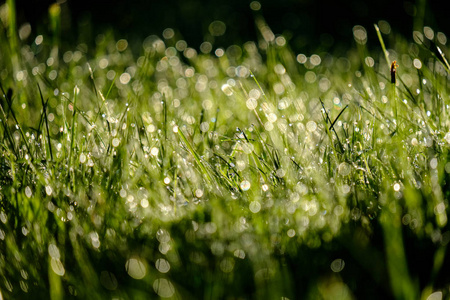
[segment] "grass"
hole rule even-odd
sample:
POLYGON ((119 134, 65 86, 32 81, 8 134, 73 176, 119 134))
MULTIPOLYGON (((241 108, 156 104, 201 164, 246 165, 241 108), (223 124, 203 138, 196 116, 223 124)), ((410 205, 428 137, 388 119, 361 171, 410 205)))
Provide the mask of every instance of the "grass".
POLYGON ((443 33, 415 32, 415 41, 378 29, 354 27, 355 43, 344 53, 294 54, 284 37, 275 34, 258 18, 261 40, 201 53, 175 37, 163 38, 148 36, 137 50, 111 33, 98 36, 95 45, 80 44, 68 50, 60 46, 58 8, 51 7, 51 35, 19 40, 6 21, 0 24, 1 141, 0 146, 0 298, 103 299, 175 298, 180 299, 353 299, 360 298, 433 299, 450 298, 447 247, 450 237, 448 221, 450 125, 446 37, 443 33), (366 47, 368 37, 378 38, 383 49, 366 47), (390 65, 397 60, 396 84, 391 83, 390 65))

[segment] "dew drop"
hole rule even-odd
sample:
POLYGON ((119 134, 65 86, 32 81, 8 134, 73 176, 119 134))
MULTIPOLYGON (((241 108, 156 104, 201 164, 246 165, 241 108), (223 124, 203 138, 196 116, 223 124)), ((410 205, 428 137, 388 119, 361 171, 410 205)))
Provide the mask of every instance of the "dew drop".
POLYGON ((153 288, 156 294, 157 293, 160 297, 164 298, 168 298, 172 297, 175 292, 175 289, 172 283, 168 280, 164 278, 158 278, 160 279, 156 279, 153 283, 153 288))
POLYGON ((198 188, 195 192, 195 196, 198 198, 201 198, 203 195, 203 190, 199 189, 198 188))
POLYGON ((220 269, 225 273, 230 273, 234 268, 235 262, 233 258, 231 257, 227 257, 223 259, 220 264, 220 269))
POLYGON ((47 185, 45 188, 46 194, 49 196, 51 196, 53 191, 51 187, 52 186, 47 185))
POLYGON ((231 96, 233 93, 232 87, 228 84, 223 84, 225 85, 222 85, 221 89, 227 96, 231 96))
POLYGON ((245 258, 245 254, 244 250, 240 249, 236 249, 233 254, 234 254, 234 256, 238 258, 243 259, 245 258))
POLYGON ((346 194, 348 194, 350 191, 350 186, 348 184, 344 184, 341 188, 343 193, 346 194))
POLYGON ((438 165, 438 161, 437 158, 434 158, 430 160, 430 166, 432 169, 436 169, 438 165))
POLYGON ((436 291, 438 292, 435 292, 431 294, 427 297, 427 300, 442 300, 443 296, 442 292, 440 291, 436 291))
POLYGON ((261 204, 257 201, 253 201, 249 204, 249 208, 252 213, 257 213, 259 212, 261 208, 261 204))
POLYGON ((140 203, 141 207, 146 208, 149 206, 149 201, 146 199, 142 199, 140 203))
POLYGON ((94 163, 92 159, 90 158, 89 157, 87 165, 90 167, 93 167, 94 165, 94 163))
POLYGON ((257 103, 258 104, 256 99, 254 98, 250 98, 246 101, 246 105, 249 110, 253 110, 257 107, 257 103))
POLYGON ((117 138, 115 138, 112 140, 112 144, 114 148, 115 147, 119 146, 120 142, 121 141, 117 138))
POLYGON ((100 277, 100 282, 102 285, 104 287, 109 290, 114 290, 117 288, 118 284, 117 280, 114 274, 110 272, 104 271, 102 271, 100 277))
POLYGON ((59 259, 53 258, 51 260, 51 267, 55 274, 60 275, 58 276, 63 276, 65 274, 65 270, 63 265, 61 261, 59 259))
POLYGON ((313 121, 309 121, 308 123, 307 121, 306 127, 309 132, 314 132, 317 128, 317 124, 313 121))
POLYGON ((250 189, 251 185, 249 181, 245 180, 243 180, 240 184, 240 188, 244 191, 248 191, 250 189))
POLYGON ((343 162, 339 165, 338 170, 340 175, 345 176, 349 175, 351 170, 351 167, 348 163, 344 162, 343 162))
POLYGON ((48 252, 51 257, 56 259, 60 259, 60 252, 58 248, 55 244, 51 243, 52 244, 49 244, 48 248, 48 252))
POLYGON ((30 187, 28 185, 25 189, 25 195, 29 198, 31 198, 32 194, 32 191, 30 187))
POLYGON ((159 151, 159 149, 155 147, 154 147, 150 150, 150 154, 155 157, 158 155, 159 151))
POLYGON ((162 258, 158 258, 155 264, 156 269, 160 272, 163 273, 167 273, 170 269, 170 265, 168 261, 162 258))
POLYGON ((296 233, 294 229, 289 229, 287 232, 288 237, 290 237, 290 238, 294 237, 296 233))
POLYGON ((130 277, 134 278, 135 279, 141 279, 145 277, 147 271, 145 266, 143 262, 138 258, 131 258, 129 259, 128 259, 125 265, 125 268, 130 277))
POLYGON ((343 270, 345 266, 345 264, 344 260, 340 259, 335 259, 331 264, 330 266, 332 271, 337 273, 343 270))
POLYGON ((87 157, 83 152, 82 154, 81 152, 80 156, 79 160, 80 158, 80 163, 84 164, 86 161, 87 157))

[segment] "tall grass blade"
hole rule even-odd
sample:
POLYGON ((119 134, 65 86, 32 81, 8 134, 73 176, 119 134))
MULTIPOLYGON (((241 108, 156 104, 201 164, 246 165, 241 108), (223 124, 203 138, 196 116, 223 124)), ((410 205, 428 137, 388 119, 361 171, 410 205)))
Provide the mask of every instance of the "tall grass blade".
POLYGON ((48 101, 46 103, 44 100, 41 89, 39 84, 37 84, 41 100, 41 103, 43 108, 43 112, 46 128, 46 134, 48 145, 48 146, 50 157, 46 158, 50 161, 53 161, 53 156, 51 142, 50 133, 48 123, 48 119, 46 110, 48 101))

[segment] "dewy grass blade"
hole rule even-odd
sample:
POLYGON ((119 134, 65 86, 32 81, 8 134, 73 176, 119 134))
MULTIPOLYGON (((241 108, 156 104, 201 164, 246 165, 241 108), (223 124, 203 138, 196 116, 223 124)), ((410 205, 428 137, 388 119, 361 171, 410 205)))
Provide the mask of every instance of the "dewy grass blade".
MULTIPOLYGON (((78 86, 75 86, 74 91, 73 111, 72 116, 71 130, 70 133, 71 133, 70 138, 69 159, 69 170, 73 168, 72 167, 74 160, 74 156, 76 153, 75 148, 76 130, 77 124, 76 120, 77 116, 77 110, 76 108, 79 90, 78 86)), ((75 173, 71 174, 73 187, 75 191, 75 173)))
POLYGON ((381 46, 386 60, 386 62, 389 66, 390 62, 389 55, 386 49, 386 47, 382 36, 379 28, 375 23, 374 25, 375 29, 381 46))
MULTIPOLYGON (((325 123, 328 124, 328 121, 331 125, 330 124, 330 129, 327 128, 327 132, 331 131, 331 129, 334 133, 338 142, 340 149, 343 154, 344 150, 344 149, 339 137, 333 126, 334 125, 334 121, 333 123, 330 118, 323 102, 319 97, 319 99, 323 109, 323 111, 326 117, 325 123)), ((330 139, 331 141, 331 137, 330 135, 330 139)), ((337 119, 336 117, 335 122, 337 119)), ((341 113, 343 112, 342 110, 341 113)), ((334 149, 334 146, 333 147, 334 149)))
MULTIPOLYGON (((15 144, 13 139, 11 135, 11 131, 7 125, 7 116, 3 108, 3 106, 1 102, 0 103, 0 108, 3 116, 3 120, 0 119, 3 129, 8 141, 9 141, 13 154, 17 157, 16 145, 15 144)), ((12 95, 12 90, 6 94, 5 93, 3 89, 3 87, 0 81, 0 89, 6 99, 10 99, 12 95)))
MULTIPOLYGON (((9 111, 11 114, 15 122, 16 126, 20 133, 28 153, 33 161, 34 158, 32 157, 34 157, 32 153, 31 152, 30 147, 28 143, 24 133, 18 121, 15 113, 12 107, 12 99, 8 98, 9 95, 12 95, 12 93, 5 93, 3 89, 4 88, 0 86, 4 95, 5 95, 7 103, 9 107, 9 111)), ((5 122, 6 120, 6 114, 5 116, 5 122)))
POLYGON ((41 89, 39 84, 38 83, 38 88, 40 96, 43 109, 44 120, 46 125, 46 133, 48 145, 49 153, 50 157, 46 158, 50 161, 53 161, 53 156, 51 143, 50 134, 48 123, 48 121, 46 109, 48 101, 46 102, 44 102, 44 100, 41 89))
POLYGON ((187 147, 189 151, 194 158, 197 164, 201 170, 204 175, 205 175, 208 182, 208 183, 212 184, 212 180, 207 169, 199 156, 192 146, 190 142, 188 141, 181 128, 179 128, 178 131, 178 133, 184 143, 187 147))
POLYGON ((340 112, 331 125, 330 124, 329 130, 332 130, 335 124, 344 111, 348 108, 348 105, 346 105, 340 112))

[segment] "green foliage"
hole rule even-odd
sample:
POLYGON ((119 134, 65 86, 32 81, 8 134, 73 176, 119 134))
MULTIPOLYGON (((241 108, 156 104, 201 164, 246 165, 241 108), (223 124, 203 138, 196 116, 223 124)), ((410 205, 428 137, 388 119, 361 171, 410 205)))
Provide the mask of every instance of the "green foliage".
POLYGON ((346 53, 321 53, 295 56, 283 36, 276 36, 258 19, 262 40, 201 53, 180 40, 151 36, 145 39, 140 50, 133 50, 125 39, 116 40, 112 33, 98 36, 96 45, 81 44, 63 52, 58 45, 59 10, 57 6, 51 8, 53 37, 37 36, 32 42, 12 43, 7 23, 0 24, 0 81, 1 85, 0 140, 0 295, 6 298, 77 298, 102 299, 178 298, 333 299, 376 298, 418 299, 448 294, 449 281, 443 270, 448 263, 447 246, 449 241, 448 202, 450 124, 449 119, 448 68, 445 45, 439 39, 420 37, 414 43, 390 32, 386 45, 379 27, 375 28, 384 50, 366 48, 367 33, 364 28, 354 27, 356 45, 346 53), (399 65, 396 84, 391 84, 389 66, 395 59, 399 65))

